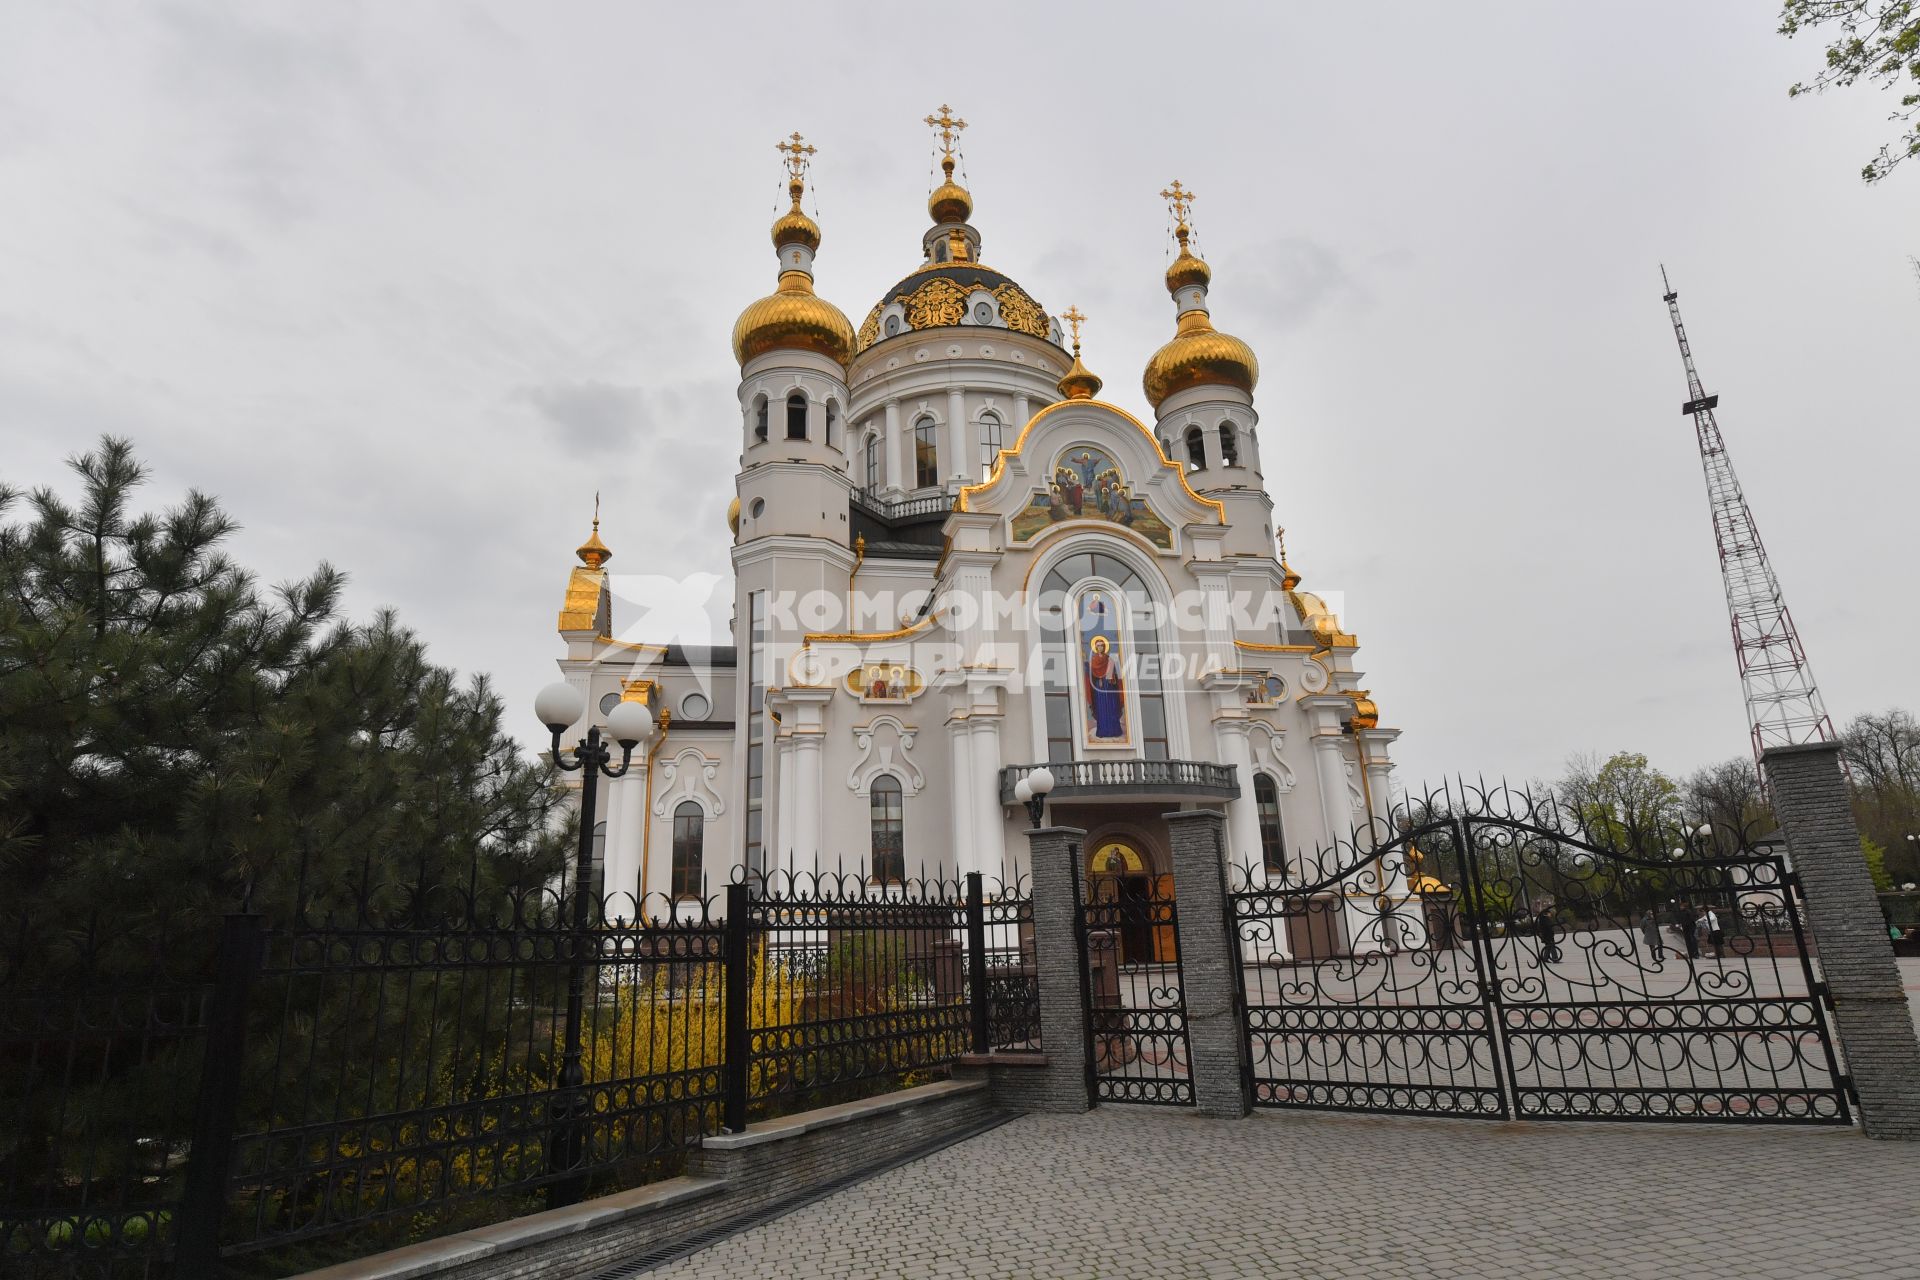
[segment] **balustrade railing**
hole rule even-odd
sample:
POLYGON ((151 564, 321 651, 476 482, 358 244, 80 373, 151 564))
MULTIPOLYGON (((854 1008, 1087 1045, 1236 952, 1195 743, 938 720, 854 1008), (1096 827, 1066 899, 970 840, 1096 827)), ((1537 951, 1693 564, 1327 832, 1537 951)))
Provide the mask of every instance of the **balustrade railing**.
MULTIPOLYGON (((1053 798, 1066 798, 1076 795, 1125 794, 1129 792, 1172 792, 1230 798, 1240 795, 1235 768, 1208 761, 1120 759, 1049 762, 1045 766, 1054 776, 1053 798)), ((1001 778, 1002 804, 1013 804, 1015 783, 1041 765, 1025 764, 1004 767, 1001 778)))

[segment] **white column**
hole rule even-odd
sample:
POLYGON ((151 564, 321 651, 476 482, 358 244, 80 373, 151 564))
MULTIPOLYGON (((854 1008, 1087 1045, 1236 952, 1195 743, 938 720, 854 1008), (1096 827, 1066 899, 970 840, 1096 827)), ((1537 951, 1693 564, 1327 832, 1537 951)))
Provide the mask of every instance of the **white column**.
POLYGON ((948 415, 950 427, 948 437, 955 456, 943 464, 940 478, 943 484, 948 477, 957 474, 970 480, 974 477, 975 465, 969 443, 970 433, 966 415, 964 388, 955 386, 948 389, 948 415))
POLYGON ((774 820, 771 831, 763 832, 765 847, 771 853, 768 860, 769 870, 793 871, 797 868, 792 854, 791 835, 794 829, 793 802, 795 793, 793 771, 791 766, 792 738, 783 728, 776 734, 767 763, 772 766, 763 782, 763 812, 765 812, 765 792, 768 785, 775 789, 774 820))
POLYGON ((644 801, 645 775, 644 751, 636 750, 629 772, 611 784, 604 876, 608 913, 635 919, 641 914, 645 887, 640 882, 645 810, 644 801))
MULTIPOLYGON (((1236 864, 1246 869, 1252 885, 1264 884, 1263 856, 1254 788, 1254 776, 1248 725, 1244 719, 1223 719, 1215 722, 1216 740, 1220 761, 1235 768, 1241 795, 1227 805, 1228 864, 1230 868, 1236 864)), ((1239 887, 1236 882, 1241 873, 1229 869, 1228 875, 1229 888, 1239 887)))
POLYGON ((885 424, 885 450, 884 473, 881 479, 881 488, 886 489, 903 490, 910 487, 905 479, 902 464, 902 431, 899 401, 890 399, 884 404, 885 424))
POLYGON ((1323 729, 1312 738, 1317 779, 1327 845, 1352 839, 1352 811, 1346 788, 1345 762, 1340 735, 1335 731, 1323 729))
POLYGON ((979 806, 973 791, 973 761, 968 720, 963 714, 949 720, 949 748, 951 784, 949 794, 950 831, 953 853, 953 865, 963 865, 976 856, 973 851, 976 844, 979 806))
POLYGON ((822 807, 822 746, 820 734, 810 731, 793 737, 790 755, 793 763, 793 837, 790 843, 800 866, 824 865, 824 829, 822 807))
POLYGON ((962 874, 971 871, 981 871, 989 882, 1001 877, 1004 870, 1006 814, 1000 800, 1000 772, 1001 768, 1000 727, 1002 722, 1000 716, 975 716, 972 720, 973 783, 978 803, 975 837, 971 845, 963 847, 957 860, 957 870, 962 874))
MULTIPOLYGON (((1406 874, 1407 855, 1403 845, 1381 858, 1382 890, 1395 905, 1398 914, 1389 931, 1394 945, 1404 948, 1426 945, 1427 927, 1420 899, 1411 894, 1406 874)), ((1384 843, 1393 833, 1389 776, 1393 767, 1388 752, 1389 744, 1399 735, 1397 730, 1377 729, 1359 731, 1355 738, 1365 751, 1365 773, 1377 840, 1384 843)))
POLYGON ((1005 439, 1005 447, 1011 448, 1018 438, 1019 433, 1023 430, 1031 415, 1028 397, 1023 393, 1016 393, 1013 402, 1014 421, 1011 425, 1012 434, 1005 439))

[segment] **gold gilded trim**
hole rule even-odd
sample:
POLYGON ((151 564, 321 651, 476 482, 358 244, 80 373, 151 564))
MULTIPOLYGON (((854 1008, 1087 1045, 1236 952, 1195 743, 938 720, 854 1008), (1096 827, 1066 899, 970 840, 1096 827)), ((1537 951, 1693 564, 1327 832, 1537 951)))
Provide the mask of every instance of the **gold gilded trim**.
POLYGON ((938 619, 930 612, 927 617, 906 627, 889 632, 807 633, 802 643, 809 645, 815 642, 824 643, 859 643, 884 641, 903 638, 932 628, 938 619))
POLYGON ((1241 640, 1235 639, 1236 648, 1257 652, 1311 654, 1315 652, 1314 645, 1280 644, 1241 640))
POLYGON ((985 482, 961 487, 956 500, 956 511, 967 512, 971 510, 970 500, 973 493, 984 490, 999 480, 1005 459, 1010 455, 1021 455, 1031 430, 1044 418, 1062 409, 1095 406, 1106 409, 1137 428, 1150 442, 1163 467, 1174 472, 1187 494, 1199 503, 1214 510, 1217 524, 1226 526, 1224 503, 1199 495, 1186 480, 1185 471, 1178 463, 1168 458, 1151 429, 1124 409, 1103 401, 1090 400, 1057 401, 1041 409, 1028 420, 1012 448, 1003 450, 997 462, 995 472, 985 482))

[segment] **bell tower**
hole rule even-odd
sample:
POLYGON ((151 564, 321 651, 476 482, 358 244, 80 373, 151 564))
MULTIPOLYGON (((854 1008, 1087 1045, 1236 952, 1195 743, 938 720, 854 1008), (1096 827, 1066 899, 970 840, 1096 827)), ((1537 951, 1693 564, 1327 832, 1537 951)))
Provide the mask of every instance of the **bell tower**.
POLYGON ((737 682, 735 798, 744 828, 741 861, 750 872, 779 867, 805 841, 808 859, 817 853, 818 835, 797 830, 820 808, 819 736, 820 699, 789 689, 788 660, 802 649, 806 630, 832 624, 817 609, 846 600, 855 557, 849 533, 848 392, 846 369, 854 350, 854 332, 845 314, 813 292, 813 269, 822 231, 802 207, 808 169, 816 150, 797 132, 776 144, 787 173, 790 208, 774 221, 771 233, 779 271, 776 291, 743 310, 732 337, 740 368, 741 466, 736 478, 738 512, 731 516, 736 592, 734 622, 737 661, 744 677, 737 682), (782 830, 777 815, 793 815, 797 805, 802 813, 782 830))
POLYGON ((1143 390, 1156 415, 1155 432, 1168 456, 1185 468, 1192 488, 1223 503, 1232 529, 1227 551, 1266 555, 1271 536, 1272 508, 1261 470, 1252 393, 1258 379, 1258 361, 1248 343, 1213 327, 1209 307, 1210 267, 1192 248, 1191 212, 1195 194, 1176 180, 1160 193, 1167 203, 1179 252, 1164 276, 1176 309, 1176 335, 1151 357, 1143 377, 1143 390))

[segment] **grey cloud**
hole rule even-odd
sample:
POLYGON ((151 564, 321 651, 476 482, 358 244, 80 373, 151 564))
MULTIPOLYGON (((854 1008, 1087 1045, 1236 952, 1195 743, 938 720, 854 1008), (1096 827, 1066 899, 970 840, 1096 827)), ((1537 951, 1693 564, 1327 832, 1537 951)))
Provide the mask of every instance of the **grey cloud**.
POLYGON ((512 398, 533 407, 552 425, 590 440, 630 439, 653 430, 649 412, 649 393, 643 388, 596 381, 575 381, 521 387, 512 392, 512 398))
POLYGON ((1237 250, 1226 258, 1234 298, 1278 332, 1302 327, 1343 296, 1365 299, 1369 296, 1335 250, 1318 241, 1302 237, 1283 237, 1251 250, 1237 250))

